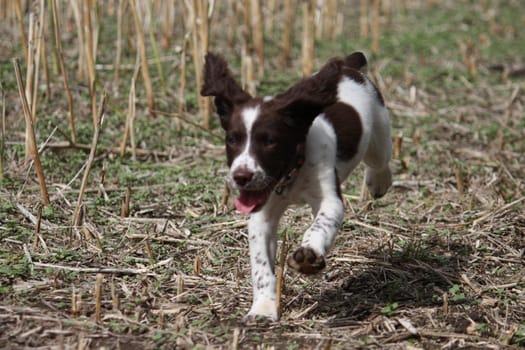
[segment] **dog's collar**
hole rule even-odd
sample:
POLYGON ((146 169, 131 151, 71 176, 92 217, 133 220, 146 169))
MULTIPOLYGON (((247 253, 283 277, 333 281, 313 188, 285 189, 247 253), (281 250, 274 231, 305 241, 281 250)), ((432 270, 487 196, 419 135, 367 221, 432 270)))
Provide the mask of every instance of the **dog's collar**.
POLYGON ((294 164, 284 177, 277 183, 274 190, 277 195, 281 195, 286 187, 290 185, 295 179, 296 174, 305 162, 305 147, 304 143, 302 143, 297 145, 295 160, 294 164))

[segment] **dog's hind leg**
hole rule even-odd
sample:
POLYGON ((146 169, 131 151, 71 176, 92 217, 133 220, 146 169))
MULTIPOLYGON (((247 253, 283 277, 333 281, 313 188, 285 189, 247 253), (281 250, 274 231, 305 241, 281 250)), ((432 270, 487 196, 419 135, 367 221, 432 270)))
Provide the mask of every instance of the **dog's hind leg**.
POLYGON ((365 177, 365 182, 369 192, 373 198, 378 198, 384 195, 392 184, 392 175, 389 163, 392 153, 392 143, 390 133, 390 125, 388 111, 384 108, 380 108, 375 118, 368 147, 365 153, 364 162, 366 164, 365 177))

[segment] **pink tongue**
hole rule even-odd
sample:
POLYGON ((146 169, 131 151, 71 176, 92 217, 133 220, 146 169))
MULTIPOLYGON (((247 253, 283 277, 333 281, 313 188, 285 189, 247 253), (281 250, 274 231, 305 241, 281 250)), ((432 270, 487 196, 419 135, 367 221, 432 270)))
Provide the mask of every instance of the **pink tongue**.
POLYGON ((252 212, 258 205, 263 204, 264 200, 264 196, 259 192, 241 191, 239 198, 235 202, 236 209, 240 212, 244 214, 248 214, 252 212))

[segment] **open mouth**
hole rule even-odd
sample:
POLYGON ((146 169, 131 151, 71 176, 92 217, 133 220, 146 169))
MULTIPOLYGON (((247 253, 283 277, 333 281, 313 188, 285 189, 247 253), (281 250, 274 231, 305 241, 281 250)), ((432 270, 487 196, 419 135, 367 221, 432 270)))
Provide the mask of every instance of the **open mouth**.
POLYGON ((244 214, 248 214, 256 212, 261 209, 268 199, 272 191, 273 186, 271 185, 261 190, 240 190, 240 194, 235 203, 236 209, 240 212, 244 214))

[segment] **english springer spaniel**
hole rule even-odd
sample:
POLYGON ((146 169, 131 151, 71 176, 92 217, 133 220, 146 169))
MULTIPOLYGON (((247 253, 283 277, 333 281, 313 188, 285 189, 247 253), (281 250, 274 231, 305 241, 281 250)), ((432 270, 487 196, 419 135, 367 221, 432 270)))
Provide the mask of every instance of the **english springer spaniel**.
POLYGON ((389 115, 381 94, 366 75, 367 60, 362 53, 356 52, 343 59, 335 57, 313 75, 298 82, 283 93, 270 97, 252 97, 237 84, 222 55, 207 53, 204 69, 204 84, 201 91, 202 96, 213 96, 220 122, 226 134, 226 151, 229 170, 227 182, 240 193, 235 203, 238 212, 249 214, 248 232, 253 294, 253 303, 244 320, 251 320, 259 316, 273 320, 279 319, 276 297, 276 279, 274 271, 276 248, 276 236, 279 220, 290 204, 307 203, 313 209, 314 221, 304 234, 301 245, 290 255, 287 261, 289 267, 303 274, 316 274, 326 266, 325 260, 345 214, 340 185, 362 159, 366 166, 365 179, 368 190, 374 198, 382 197, 391 185, 392 177, 389 165, 392 151, 389 115))

